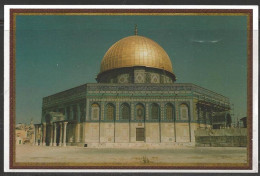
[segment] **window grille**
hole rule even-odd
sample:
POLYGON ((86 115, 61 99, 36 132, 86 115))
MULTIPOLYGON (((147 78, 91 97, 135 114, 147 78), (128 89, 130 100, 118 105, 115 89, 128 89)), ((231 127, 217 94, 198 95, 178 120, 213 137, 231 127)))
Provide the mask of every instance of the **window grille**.
POLYGON ((151 115, 152 119, 159 119, 159 106, 156 104, 152 104, 151 111, 151 115))
POLYGON ((184 104, 183 103, 180 107, 181 115, 181 119, 186 120, 188 119, 188 106, 184 104))
POLYGON ((129 118, 130 120, 130 108, 127 104, 123 104, 121 107, 122 115, 122 119, 128 120, 129 118))
POLYGON ((98 120, 99 118, 100 108, 98 104, 92 104, 91 108, 92 107, 91 115, 92 119, 93 120, 98 120))
POLYGON ((107 107, 107 120, 114 120, 114 116, 115 112, 114 113, 115 109, 114 106, 110 104, 108 104, 107 107))
POLYGON ((167 104, 166 107, 166 119, 168 120, 172 120, 173 118, 173 106, 171 104, 167 104))

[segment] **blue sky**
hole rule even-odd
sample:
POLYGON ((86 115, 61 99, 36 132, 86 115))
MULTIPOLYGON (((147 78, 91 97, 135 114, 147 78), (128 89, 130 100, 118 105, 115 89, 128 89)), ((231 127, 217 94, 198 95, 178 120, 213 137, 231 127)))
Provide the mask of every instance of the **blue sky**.
POLYGON ((74 87, 87 83, 95 83, 96 74, 98 74, 101 61, 105 53, 111 45, 120 39, 134 34, 134 25, 138 24, 138 34, 150 38, 162 46, 171 58, 174 72, 177 77, 177 83, 193 83, 221 94, 230 98, 231 103, 234 103, 236 116, 242 117, 246 116, 247 92, 247 20, 246 16, 17 16, 16 25, 16 123, 28 123, 33 118, 35 123, 40 122, 41 114, 42 98, 49 95, 74 87))

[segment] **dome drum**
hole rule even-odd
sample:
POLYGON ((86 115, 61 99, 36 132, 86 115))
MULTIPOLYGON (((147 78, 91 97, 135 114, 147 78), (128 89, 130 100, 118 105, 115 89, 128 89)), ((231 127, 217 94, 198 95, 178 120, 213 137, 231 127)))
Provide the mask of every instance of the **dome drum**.
POLYGON ((107 71, 99 74, 96 79, 98 83, 172 83, 176 80, 174 74, 170 72, 160 69, 153 68, 141 66, 134 66, 136 67, 120 68, 109 70, 107 71))

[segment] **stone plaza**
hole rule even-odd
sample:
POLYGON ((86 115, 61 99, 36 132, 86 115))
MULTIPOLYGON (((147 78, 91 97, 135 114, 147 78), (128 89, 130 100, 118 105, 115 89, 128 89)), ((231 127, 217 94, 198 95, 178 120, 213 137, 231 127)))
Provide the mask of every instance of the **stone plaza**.
POLYGON ((78 147, 73 146, 61 147, 33 146, 35 145, 26 144, 17 146, 16 151, 16 162, 31 163, 58 163, 62 164, 75 163, 78 165, 84 164, 84 166, 99 165, 121 165, 125 166, 132 165, 164 165, 173 165, 185 163, 246 163, 247 159, 247 149, 243 147, 176 147, 174 150, 170 149, 119 149, 104 148, 102 149, 78 147))

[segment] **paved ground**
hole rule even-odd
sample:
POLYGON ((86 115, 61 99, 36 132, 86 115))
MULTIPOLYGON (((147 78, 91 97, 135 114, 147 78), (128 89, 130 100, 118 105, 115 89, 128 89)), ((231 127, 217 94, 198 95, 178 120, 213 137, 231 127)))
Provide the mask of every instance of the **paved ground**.
POLYGON ((75 163, 81 163, 100 164, 109 163, 125 165, 126 163, 145 164, 149 163, 158 164, 190 163, 246 163, 247 153, 246 148, 230 147, 190 147, 171 149, 103 149, 94 149, 79 147, 47 147, 43 146, 21 145, 16 146, 16 162, 36 162, 75 163))

